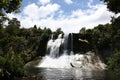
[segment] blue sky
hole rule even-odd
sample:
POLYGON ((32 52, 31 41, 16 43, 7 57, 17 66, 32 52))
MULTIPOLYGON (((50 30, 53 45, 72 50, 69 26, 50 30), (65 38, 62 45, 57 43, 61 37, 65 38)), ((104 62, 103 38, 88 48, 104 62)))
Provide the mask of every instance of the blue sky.
POLYGON ((64 32, 70 33, 71 32, 77 33, 83 27, 89 28, 93 28, 93 27, 98 25, 99 24, 104 24, 109 23, 111 18, 110 17, 114 15, 113 13, 109 12, 104 3, 99 0, 23 0, 23 4, 21 8, 21 13, 17 14, 12 13, 7 15, 11 18, 15 17, 22 22, 21 23, 21 27, 29 28, 34 26, 35 25, 42 28, 46 27, 51 28, 54 32, 57 28, 61 28, 64 32))

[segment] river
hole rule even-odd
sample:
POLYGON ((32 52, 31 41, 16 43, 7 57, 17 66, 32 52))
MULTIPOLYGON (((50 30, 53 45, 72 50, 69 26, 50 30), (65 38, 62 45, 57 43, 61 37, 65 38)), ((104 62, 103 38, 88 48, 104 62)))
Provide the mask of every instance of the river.
POLYGON ((68 69, 60 68, 62 69, 52 68, 28 68, 28 73, 30 74, 29 78, 31 79, 29 80, 105 80, 106 76, 105 75, 105 71, 102 71, 98 70, 100 71, 96 70, 86 70, 78 68, 72 68, 68 69))

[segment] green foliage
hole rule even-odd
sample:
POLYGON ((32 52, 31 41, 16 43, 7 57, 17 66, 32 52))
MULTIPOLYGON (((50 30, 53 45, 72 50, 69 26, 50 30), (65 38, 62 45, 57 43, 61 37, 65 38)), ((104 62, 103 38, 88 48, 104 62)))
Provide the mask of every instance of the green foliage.
POLYGON ((84 27, 78 32, 81 34, 85 34, 86 32, 86 28, 84 27))
POLYGON ((112 44, 114 51, 115 49, 119 50, 120 46, 119 42, 120 44, 120 16, 116 18, 114 18, 114 20, 112 22, 112 38, 111 36, 112 40, 111 38, 112 42, 112 44))
POLYGON ((9 26, 3 27, 3 25, 1 25, 0 30, 0 60, 1 64, 0 62, 0 68, 2 71, 2 73, 0 73, 0 76, 5 77, 7 76, 7 80, 8 79, 11 77, 15 77, 19 76, 17 77, 24 75, 24 65, 28 62, 39 56, 41 56, 45 55, 46 48, 48 39, 52 32, 49 28, 42 29, 38 28, 37 28, 36 24, 33 28, 26 29, 22 28, 20 28, 20 23, 16 18, 12 18, 14 19, 9 20, 8 25, 9 26), (5 76, 2 76, 3 75, 5 76))
POLYGON ((1 40, 4 36, 5 38, 5 30, 2 25, 1 27, 0 25, 0 38, 1 40))
POLYGON ((64 34, 64 32, 60 29, 62 28, 58 28, 54 33, 53 31, 53 39, 57 39, 58 35, 60 34, 64 34))
POLYGON ((5 15, 8 13, 15 12, 15 13, 20 12, 19 8, 20 8, 22 4, 22 0, 0 0, 0 28, 6 25, 3 24, 6 22, 7 19, 9 22, 9 18, 5 15))
POLYGON ((114 13, 119 13, 120 11, 120 0, 100 0, 103 1, 107 4, 107 8, 111 11, 116 12, 114 13))
POLYGON ((6 60, 4 57, 0 56, 0 68, 3 68, 5 66, 6 60))
POLYGON ((14 12, 18 12, 20 7, 22 4, 22 0, 0 0, 0 14, 5 13, 3 12, 9 13, 14 12))
POLYGON ((20 25, 20 21, 19 21, 15 18, 14 18, 8 22, 8 26, 6 28, 6 33, 8 33, 8 35, 14 35, 14 36, 20 33, 19 32, 20 28, 19 30, 20 25))
POLYGON ((81 37, 82 39, 86 39, 89 43, 91 46, 92 50, 93 50, 100 54, 105 62, 109 64, 108 65, 109 69, 120 69, 120 51, 119 53, 120 49, 120 26, 119 28, 120 24, 120 16, 116 18, 113 18, 111 22, 112 22, 111 24, 99 25, 95 27, 92 29, 88 29, 82 28, 80 31, 81 37), (117 53, 116 51, 117 49, 117 53))
POLYGON ((10 74, 10 76, 20 76, 24 75, 24 67, 23 69, 24 65, 24 62, 20 55, 15 55, 13 54, 9 59, 8 57, 5 65, 5 67, 10 74))
POLYGON ((93 29, 93 40, 95 41, 94 44, 96 44, 99 49, 103 48, 101 49, 107 49, 105 48, 110 46, 109 43, 111 43, 111 26, 108 24, 105 25, 99 25, 93 29))
POLYGON ((24 65, 24 62, 20 55, 16 54, 15 53, 12 48, 13 47, 10 47, 6 56, 2 57, 4 56, 0 56, 0 68, 2 71, 1 75, 0 76, 2 76, 4 78, 9 79, 11 76, 12 78, 16 76, 16 77, 19 76, 17 77, 24 75, 24 67, 23 69, 24 65))
POLYGON ((114 70, 120 70, 120 51, 116 51, 115 54, 114 54, 110 57, 108 59, 108 68, 114 70))
POLYGON ((58 28, 56 31, 57 34, 62 34, 64 32, 60 29, 62 28, 58 28))

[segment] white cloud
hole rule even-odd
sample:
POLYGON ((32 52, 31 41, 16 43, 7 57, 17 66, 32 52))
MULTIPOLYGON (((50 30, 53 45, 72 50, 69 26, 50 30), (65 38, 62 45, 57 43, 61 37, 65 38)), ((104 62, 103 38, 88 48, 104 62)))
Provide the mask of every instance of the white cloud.
POLYGON ((20 15, 9 14, 8 16, 11 17, 15 17, 15 16, 21 21, 22 27, 28 27, 26 28, 34 26, 36 24, 38 26, 43 28, 44 27, 48 27, 52 29, 54 31, 58 28, 63 28, 61 29, 65 32, 77 32, 75 33, 79 32, 79 30, 83 27, 89 28, 93 28, 93 27, 98 25, 99 24, 105 24, 109 22, 110 22, 110 16, 113 16, 114 14, 108 11, 106 7, 106 5, 100 4, 95 5, 91 5, 91 7, 89 9, 85 10, 80 9, 72 11, 70 16, 67 15, 66 16, 62 10, 60 10, 60 5, 56 4, 54 4, 48 3, 50 4, 40 6, 35 4, 35 3, 31 4, 30 4, 26 6, 20 15), (58 11, 57 14, 58 12, 59 13, 56 18, 53 17, 56 13, 56 11, 58 11))
POLYGON ((50 0, 39 0, 39 2, 43 5, 50 3, 50 0))
POLYGON ((24 15, 29 16, 27 17, 34 19, 32 18, 36 19, 39 18, 39 10, 38 12, 39 8, 35 3, 31 3, 33 4, 30 4, 24 8, 23 13, 24 15))
POLYGON ((41 23, 44 23, 40 25, 45 26, 47 26, 51 28, 53 29, 51 30, 55 30, 60 27, 62 28, 64 32, 79 32, 79 31, 82 27, 86 27, 87 29, 89 28, 93 28, 93 27, 98 25, 99 24, 105 24, 109 22, 110 22, 110 16, 114 14, 109 12, 108 13, 106 6, 104 5, 98 5, 94 7, 93 9, 88 9, 87 11, 79 9, 75 11, 72 12, 70 17, 61 18, 55 19, 51 18, 43 20, 41 20, 41 23), (95 7, 97 8, 95 9, 94 9, 95 7))
POLYGON ((90 3, 93 3, 93 0, 89 0, 90 3))
POLYGON ((57 4, 49 4, 45 6, 40 6, 40 7, 34 3, 30 4, 24 8, 23 12, 23 16, 24 15, 32 19, 36 19, 45 18, 50 15, 52 16, 55 12, 59 10, 60 6, 57 4))
POLYGON ((40 11, 39 15, 42 17, 47 17, 48 15, 52 15, 57 11, 59 10, 60 6, 61 5, 55 4, 49 4, 45 6, 41 6, 39 9, 39 13, 40 11))
POLYGON ((72 4, 74 2, 71 0, 63 0, 68 4, 72 4))
POLYGON ((83 11, 80 9, 79 9, 75 11, 72 11, 71 17, 75 18, 76 17, 77 18, 85 15, 84 11, 83 11))

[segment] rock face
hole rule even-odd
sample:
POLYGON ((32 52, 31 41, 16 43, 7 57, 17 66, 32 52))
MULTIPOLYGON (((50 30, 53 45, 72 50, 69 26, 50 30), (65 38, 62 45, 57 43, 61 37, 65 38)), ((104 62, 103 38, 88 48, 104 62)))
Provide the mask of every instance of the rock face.
POLYGON ((85 36, 81 35, 82 34, 77 34, 73 33, 73 49, 74 53, 85 53, 92 50, 92 48, 89 42, 89 41, 86 40, 85 36))
POLYGON ((101 61, 98 55, 93 52, 88 52, 84 54, 76 54, 74 57, 73 61, 70 63, 72 67, 86 69, 93 69, 91 70, 97 69, 101 69, 102 70, 106 69, 106 65, 101 61))

